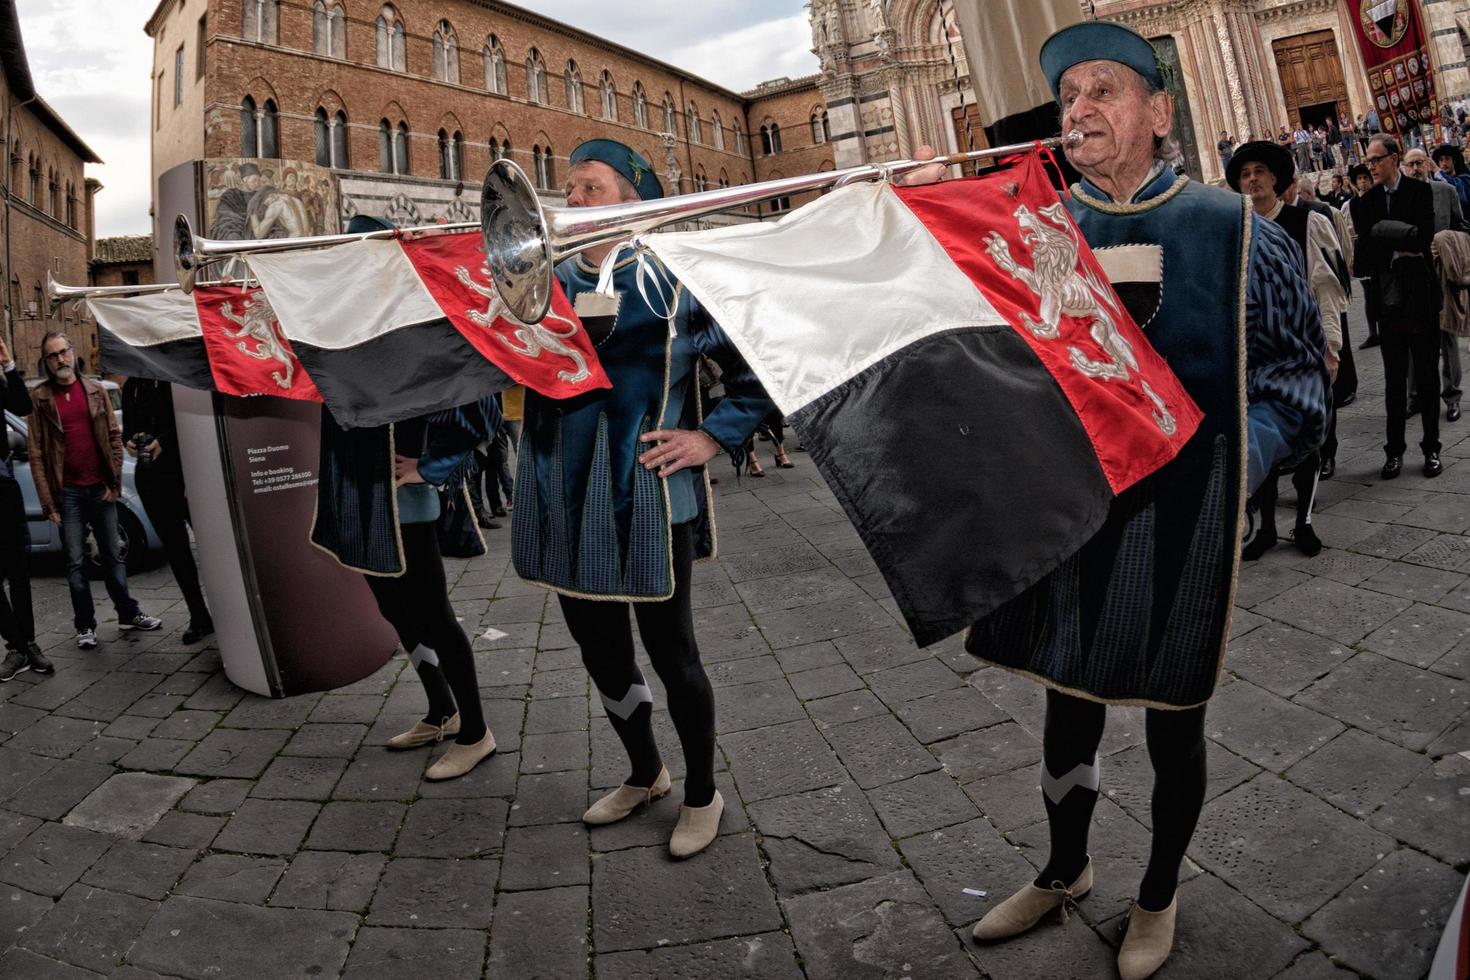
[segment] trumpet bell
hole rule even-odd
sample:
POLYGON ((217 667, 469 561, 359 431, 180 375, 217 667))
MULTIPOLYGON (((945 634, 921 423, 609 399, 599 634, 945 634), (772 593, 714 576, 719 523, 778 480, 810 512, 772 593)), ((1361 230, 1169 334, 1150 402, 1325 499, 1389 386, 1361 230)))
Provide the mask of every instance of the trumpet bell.
POLYGON ((537 323, 546 316, 551 303, 553 269, 555 261, 546 213, 531 181, 523 169, 509 159, 499 159, 493 162, 483 184, 481 206, 481 230, 488 268, 500 296, 512 314, 523 323, 537 323))
POLYGON ((174 248, 175 270, 178 283, 186 293, 192 292, 201 263, 195 248, 194 235, 190 222, 184 214, 177 214, 174 224, 174 248))

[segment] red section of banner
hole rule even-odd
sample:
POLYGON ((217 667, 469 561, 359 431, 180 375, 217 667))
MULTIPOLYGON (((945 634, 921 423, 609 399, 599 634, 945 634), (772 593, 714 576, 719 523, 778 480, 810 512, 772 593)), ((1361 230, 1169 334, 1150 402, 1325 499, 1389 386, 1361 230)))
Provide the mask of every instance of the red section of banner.
POLYGON ((292 350, 263 291, 220 287, 203 287, 193 292, 204 344, 217 390, 224 394, 240 396, 271 395, 320 403, 323 399, 292 350))
POLYGON ((1417 0, 1345 0, 1349 22, 1363 55, 1374 105, 1384 132, 1399 134, 1411 126, 1438 124, 1436 86, 1421 14, 1417 0))
POLYGON ((402 240, 403 249, 422 281, 449 320, 478 351, 517 382, 553 399, 571 398, 594 389, 611 387, 589 338, 560 287, 555 281, 550 314, 539 324, 522 326, 505 317, 487 270, 480 234, 466 233, 402 240))
POLYGON ((1032 153, 1023 163, 999 174, 914 188, 896 188, 898 195, 1000 314, 1028 344, 1062 390, 1084 426, 1110 487, 1117 494, 1172 460, 1200 426, 1200 410, 1130 316, 1044 172, 1039 156, 1032 153))

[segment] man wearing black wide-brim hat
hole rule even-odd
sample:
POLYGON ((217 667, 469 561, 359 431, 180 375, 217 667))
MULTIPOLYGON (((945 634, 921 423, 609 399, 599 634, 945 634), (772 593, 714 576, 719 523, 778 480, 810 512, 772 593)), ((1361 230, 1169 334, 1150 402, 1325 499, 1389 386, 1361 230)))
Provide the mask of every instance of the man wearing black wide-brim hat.
MULTIPOLYGON (((1283 147, 1264 141, 1241 145, 1226 172, 1229 186, 1248 197, 1256 214, 1283 227, 1301 251, 1307 276, 1318 306, 1326 344, 1326 363, 1335 381, 1342 344, 1341 318, 1347 307, 1347 292, 1341 275, 1346 271, 1335 229, 1327 217, 1281 199, 1296 181, 1294 160, 1283 147)), ((1321 466, 1320 452, 1313 452, 1290 471, 1298 497, 1294 541, 1299 550, 1310 557, 1319 553, 1322 545, 1312 525, 1312 512, 1321 466)), ((1274 522, 1279 471, 1270 475, 1257 491, 1259 517, 1257 534, 1242 550, 1243 560, 1256 560, 1277 543, 1277 534, 1274 522)))

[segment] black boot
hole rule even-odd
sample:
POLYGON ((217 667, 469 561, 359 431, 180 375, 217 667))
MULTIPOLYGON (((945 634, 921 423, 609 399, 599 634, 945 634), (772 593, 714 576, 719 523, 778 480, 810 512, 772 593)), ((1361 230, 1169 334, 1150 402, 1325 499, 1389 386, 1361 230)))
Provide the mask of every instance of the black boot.
POLYGON ((1298 524, 1294 533, 1294 542, 1298 550, 1308 557, 1314 557, 1322 551, 1322 543, 1310 524, 1298 524))
POLYGON ((1271 523, 1262 526, 1255 536, 1242 550, 1242 561, 1255 561, 1259 559, 1278 542, 1278 537, 1275 527, 1271 523))

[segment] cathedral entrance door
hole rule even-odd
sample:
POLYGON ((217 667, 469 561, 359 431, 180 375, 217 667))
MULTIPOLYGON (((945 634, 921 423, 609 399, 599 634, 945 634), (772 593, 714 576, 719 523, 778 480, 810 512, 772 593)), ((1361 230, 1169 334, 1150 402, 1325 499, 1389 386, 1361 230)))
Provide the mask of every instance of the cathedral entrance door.
POLYGON ((1343 117, 1349 113, 1348 94, 1334 33, 1330 29, 1281 39, 1274 42, 1273 47, 1285 101, 1286 119, 1293 126, 1300 122, 1312 125, 1323 124, 1330 113, 1343 117))

